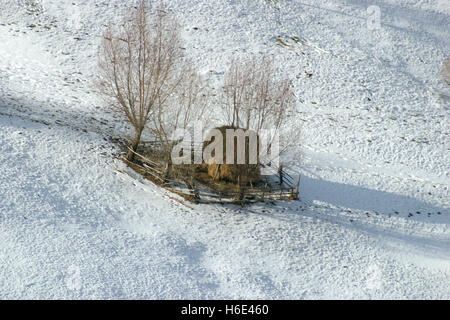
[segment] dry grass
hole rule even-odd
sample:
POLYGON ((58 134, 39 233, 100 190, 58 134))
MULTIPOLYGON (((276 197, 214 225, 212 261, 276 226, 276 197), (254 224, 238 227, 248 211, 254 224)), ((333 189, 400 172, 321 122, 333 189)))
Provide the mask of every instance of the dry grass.
MULTIPOLYGON (((222 133, 223 139, 223 154, 222 165, 215 162, 206 165, 208 175, 214 180, 222 181, 242 185, 248 185, 257 183, 261 179, 260 174, 260 169, 259 164, 250 164, 249 156, 250 150, 249 143, 249 139, 246 138, 245 143, 245 159, 244 164, 237 164, 238 154, 238 146, 237 139, 234 139, 234 164, 227 164, 226 161, 227 156, 226 151, 227 144, 226 133, 226 129, 231 129, 236 130, 236 128, 231 126, 223 126, 221 127, 215 128, 222 133)), ((211 143, 211 141, 204 141, 203 149, 211 143)), ((256 140, 259 144, 259 139, 256 140)))
POLYGON ((132 169, 158 185, 194 203, 201 201, 222 203, 226 202, 243 203, 271 200, 293 200, 298 199, 298 190, 294 186, 282 189, 276 185, 272 185, 267 179, 258 178, 237 183, 228 179, 215 179, 208 173, 209 165, 205 163, 199 164, 193 164, 171 165, 169 170, 165 172, 167 156, 165 150, 160 150, 158 146, 145 146, 141 145, 138 151, 139 152, 133 162, 129 161, 124 157, 121 159, 132 169))

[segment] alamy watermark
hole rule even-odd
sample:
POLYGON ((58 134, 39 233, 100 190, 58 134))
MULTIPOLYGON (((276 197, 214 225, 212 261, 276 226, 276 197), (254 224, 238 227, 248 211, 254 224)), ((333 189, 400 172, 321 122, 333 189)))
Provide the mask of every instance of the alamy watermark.
POLYGON ((67 272, 68 276, 66 279, 66 284, 68 289, 72 291, 79 291, 81 288, 81 271, 79 267, 75 265, 72 265, 68 267, 67 272))
POLYGON ((366 24, 367 22, 367 28, 370 30, 377 30, 381 29, 381 10, 379 6, 374 5, 367 7, 367 19, 366 24))
POLYGON ((183 129, 177 129, 172 136, 172 140, 178 142, 172 149, 171 157, 172 163, 176 165, 183 164, 201 164, 204 162, 208 164, 227 164, 232 165, 236 164, 257 165, 261 166, 261 175, 271 175, 278 172, 280 157, 279 131, 274 129, 262 129, 257 132, 251 129, 247 130, 236 128, 229 128, 222 130, 215 128, 204 130, 201 122, 195 122, 193 137, 190 131, 183 129))
POLYGON ((366 285, 368 289, 373 290, 378 290, 382 289, 382 271, 378 265, 376 264, 372 264, 368 266, 367 273, 366 285))
POLYGON ((66 23, 67 27, 73 30, 78 30, 82 28, 81 19, 81 12, 77 4, 72 2, 73 1, 65 1, 64 14, 65 12, 66 18, 66 23))

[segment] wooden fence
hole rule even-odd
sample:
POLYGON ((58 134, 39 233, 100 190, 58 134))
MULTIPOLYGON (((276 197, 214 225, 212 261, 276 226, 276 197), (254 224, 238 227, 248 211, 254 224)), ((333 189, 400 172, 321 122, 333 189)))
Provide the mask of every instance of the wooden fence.
MULTIPOLYGON (((230 190, 230 188, 224 188, 222 184, 213 181, 206 183, 190 177, 175 177, 168 174, 167 165, 163 162, 156 161, 130 149, 135 155, 135 161, 131 162, 124 158, 122 158, 128 165, 154 182, 168 190, 177 194, 191 201, 201 203, 244 203, 261 202, 275 200, 299 200, 299 193, 300 175, 297 181, 287 172, 281 167, 277 174, 269 177, 265 177, 265 181, 257 186, 236 186, 236 190, 230 190)), ((142 145, 150 144, 146 142, 142 145)))

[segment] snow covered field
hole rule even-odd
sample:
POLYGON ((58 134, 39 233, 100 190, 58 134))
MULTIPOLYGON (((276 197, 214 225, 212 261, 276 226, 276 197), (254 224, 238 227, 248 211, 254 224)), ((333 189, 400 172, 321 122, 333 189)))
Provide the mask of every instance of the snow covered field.
POLYGON ((322 1, 304 0, 172 0, 167 4, 182 24, 186 51, 212 85, 220 82, 233 53, 274 53, 279 71, 292 78, 298 100, 296 123, 303 137, 291 156, 297 164, 291 169, 301 175, 300 201, 260 204, 248 207, 184 204, 174 200, 173 195, 137 176, 116 159, 119 149, 109 138, 127 131, 118 117, 104 111, 102 103, 91 87, 101 32, 107 23, 118 22, 131 1, 0 0, 0 299, 186 299, 248 298, 317 299, 450 299, 450 88, 438 77, 442 61, 450 55, 450 6, 447 0, 326 0, 322 1), (380 29, 367 24, 369 6, 377 6, 381 11, 380 29))

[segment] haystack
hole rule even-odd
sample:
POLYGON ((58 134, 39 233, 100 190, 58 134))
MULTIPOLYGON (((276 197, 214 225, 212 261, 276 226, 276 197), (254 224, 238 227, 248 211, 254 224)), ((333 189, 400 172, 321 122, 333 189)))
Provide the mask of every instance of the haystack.
MULTIPOLYGON (((229 129, 237 130, 238 128, 227 126, 221 126, 223 127, 214 128, 218 130, 222 133, 223 141, 223 162, 220 164, 213 162, 205 165, 207 166, 208 175, 215 180, 225 181, 227 182, 243 184, 244 185, 254 183, 260 181, 260 169, 258 156, 256 153, 257 164, 249 164, 251 157, 249 156, 250 148, 250 140, 247 136, 245 139, 245 160, 244 164, 237 164, 238 154, 238 143, 237 138, 233 138, 234 148, 234 163, 232 164, 226 163, 226 152, 227 148, 226 130, 229 129)), ((203 145, 203 150, 214 141, 209 141, 210 136, 209 135, 203 145)), ((255 135, 257 143, 256 152, 259 152, 259 138, 254 131, 250 133, 255 135)), ((214 152, 211 156, 215 156, 214 152)))

